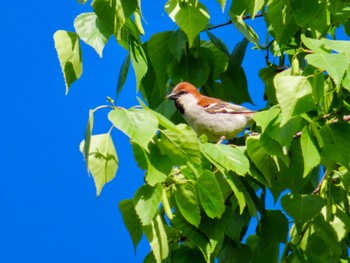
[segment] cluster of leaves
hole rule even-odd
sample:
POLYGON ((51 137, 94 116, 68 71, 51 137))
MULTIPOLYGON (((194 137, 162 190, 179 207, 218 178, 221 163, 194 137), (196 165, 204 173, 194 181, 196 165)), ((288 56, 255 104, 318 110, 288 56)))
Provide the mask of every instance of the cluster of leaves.
MULTIPOLYGON (((53 36, 66 83, 66 92, 82 72, 80 39, 91 46, 102 56, 103 47, 112 35, 128 52, 120 71, 117 94, 123 86, 131 63, 135 73, 137 87, 148 105, 127 109, 115 106, 112 101, 108 118, 114 127, 125 133, 130 139, 136 161, 141 169, 145 170, 145 184, 139 188, 132 199, 121 201, 119 205, 126 226, 129 231, 135 250, 143 234, 148 238, 152 250, 144 262, 191 262, 195 257, 197 262, 262 262, 314 262, 347 261, 350 238, 350 171, 350 106, 348 102, 350 97, 350 42, 335 40, 336 28, 340 27, 350 34, 350 3, 344 0, 233 0, 229 8, 225 0, 218 0, 224 14, 228 12, 230 21, 245 37, 230 53, 224 42, 212 33, 215 28, 209 26, 210 13, 199 0, 169 0, 165 5, 165 9, 171 19, 178 25, 179 29, 155 34, 142 44, 140 36, 145 33, 142 26, 140 0, 94 0, 91 5, 94 12, 79 15, 74 22, 76 33, 59 30, 53 36), (168 119, 175 111, 173 105, 163 101, 170 83, 188 81, 199 87, 205 94, 238 103, 250 101, 244 70, 241 65, 249 41, 266 54, 266 67, 260 69, 260 78, 264 81, 267 108, 254 115, 255 125, 251 128, 258 133, 236 141, 237 145, 214 144, 207 142, 205 136, 199 138, 190 127, 182 123, 176 125, 168 119), (258 34, 244 20, 258 16, 265 20, 268 34, 273 39, 262 46, 258 34), (276 202, 280 199, 283 210, 266 210, 265 199, 267 190, 271 192, 276 202), (258 220, 256 233, 246 238, 246 232, 253 216, 258 220), (270 62, 271 53, 279 64, 270 62), (279 250, 281 243, 286 245, 282 254, 279 250), (286 70, 286 61, 290 61, 292 66, 286 70), (209 40, 201 39, 205 33, 209 40)), ((80 146, 87 165, 94 179, 98 196, 105 184, 114 178, 118 167, 118 158, 110 133, 92 135, 94 110, 91 109, 85 139, 80 146)), ((172 117, 173 122, 178 122, 178 118, 172 117)), ((80 0, 84 5, 88 0, 80 0)))

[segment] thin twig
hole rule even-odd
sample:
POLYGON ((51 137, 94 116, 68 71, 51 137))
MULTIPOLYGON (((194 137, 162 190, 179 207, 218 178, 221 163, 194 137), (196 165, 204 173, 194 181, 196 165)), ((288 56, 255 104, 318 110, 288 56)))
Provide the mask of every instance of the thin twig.
POLYGON ((321 189, 321 187, 325 179, 327 174, 329 173, 326 171, 323 176, 321 180, 318 185, 312 193, 313 194, 319 194, 319 193, 321 189))
MULTIPOLYGON (((215 25, 211 27, 209 27, 205 30, 211 30, 219 28, 225 26, 229 25, 233 23, 232 20, 230 20, 226 22, 221 24, 215 25)), ((242 16, 242 20, 245 20, 253 18, 249 15, 245 16, 242 16)), ((263 14, 256 14, 254 18, 259 17, 263 17, 263 14)))

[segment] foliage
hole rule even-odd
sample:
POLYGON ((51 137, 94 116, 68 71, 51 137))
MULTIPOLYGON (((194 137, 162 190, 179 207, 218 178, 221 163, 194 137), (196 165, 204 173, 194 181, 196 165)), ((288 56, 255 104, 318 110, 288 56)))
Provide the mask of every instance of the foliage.
MULTIPOLYGON (((53 37, 68 91, 70 86, 82 73, 81 39, 102 57, 103 47, 112 37, 129 52, 121 67, 116 94, 121 92, 131 64, 136 76, 136 86, 146 104, 140 100, 141 107, 126 109, 114 105, 112 99, 108 118, 114 127, 125 133, 130 139, 135 158, 140 168, 145 171, 145 182, 131 199, 121 201, 119 207, 136 251, 137 246, 143 234, 148 240, 153 251, 145 258, 145 262, 192 262, 195 256, 197 262, 272 262, 348 262, 350 219, 349 207, 350 189, 350 126, 349 122, 350 100, 350 42, 336 40, 336 29, 340 28, 350 34, 350 2, 345 0, 231 0, 218 0, 218 8, 222 8, 223 16, 232 19, 224 25, 232 23, 245 38, 230 52, 225 43, 215 35, 215 26, 209 25, 210 11, 199 0, 169 0, 164 7, 169 16, 178 26, 175 30, 156 33, 143 43, 140 36, 144 34, 140 1, 132 0, 93 0, 91 4, 93 12, 80 14, 74 22, 76 33, 58 30, 53 37), (266 66, 258 73, 265 84, 266 107, 254 115, 255 124, 250 129, 255 132, 228 144, 214 144, 207 142, 205 136, 198 137, 191 128, 174 117, 173 122, 168 119, 175 111, 172 103, 162 101, 172 84, 187 80, 200 88, 203 93, 237 103, 250 101, 245 73, 241 65, 249 41, 255 46, 250 52, 263 52, 266 56, 266 66), (268 210, 265 205, 266 192, 271 192, 276 202, 281 200, 282 210, 268 210), (258 19, 265 20, 268 39, 262 44, 263 34, 259 35, 254 31, 254 22, 258 19), (259 221, 254 235, 245 236, 253 216, 259 221), (255 18, 253 22, 248 25, 245 20, 255 18), (282 243, 285 250, 279 251, 282 243), (292 67, 286 67, 288 60, 292 67)), ((88 168, 94 179, 98 195, 105 184, 114 178, 118 165, 118 159, 110 133, 94 135, 93 131, 94 113, 97 109, 91 110, 85 138, 80 147, 88 168)), ((80 0, 80 4, 86 4, 87 0, 80 0)))

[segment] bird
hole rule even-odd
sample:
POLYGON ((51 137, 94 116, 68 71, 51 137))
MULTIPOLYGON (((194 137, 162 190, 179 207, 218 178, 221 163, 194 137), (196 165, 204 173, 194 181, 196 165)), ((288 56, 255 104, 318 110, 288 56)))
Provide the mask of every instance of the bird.
POLYGON ((186 82, 181 82, 175 86, 171 93, 167 97, 167 99, 174 100, 176 108, 181 112, 186 121, 198 135, 205 134, 209 141, 214 141, 218 142, 227 139, 231 139, 235 137, 252 122, 252 116, 256 112, 242 106, 231 103, 212 97, 202 95, 196 87, 190 83, 186 82))

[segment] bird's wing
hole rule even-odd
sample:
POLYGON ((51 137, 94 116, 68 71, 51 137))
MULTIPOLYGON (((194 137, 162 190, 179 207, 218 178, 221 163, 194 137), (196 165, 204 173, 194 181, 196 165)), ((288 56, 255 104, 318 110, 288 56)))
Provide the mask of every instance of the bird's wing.
POLYGON ((227 113, 231 114, 246 113, 254 113, 254 111, 248 109, 242 106, 229 103, 222 101, 219 102, 207 105, 204 108, 205 111, 209 113, 227 113))

